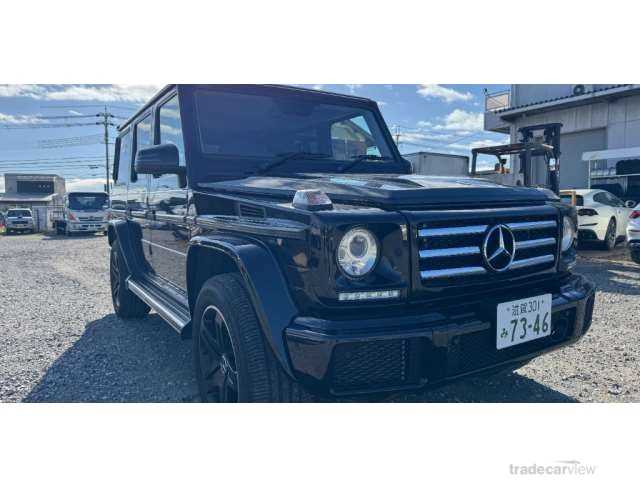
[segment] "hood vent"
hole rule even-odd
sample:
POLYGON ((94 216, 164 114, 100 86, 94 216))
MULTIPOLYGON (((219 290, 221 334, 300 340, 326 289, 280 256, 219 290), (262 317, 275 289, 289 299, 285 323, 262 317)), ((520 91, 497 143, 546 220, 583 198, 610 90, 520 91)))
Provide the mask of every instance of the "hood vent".
POLYGON ((266 215, 265 209, 262 207, 249 204, 238 204, 238 213, 240 217, 250 218, 254 218, 265 219, 266 215))

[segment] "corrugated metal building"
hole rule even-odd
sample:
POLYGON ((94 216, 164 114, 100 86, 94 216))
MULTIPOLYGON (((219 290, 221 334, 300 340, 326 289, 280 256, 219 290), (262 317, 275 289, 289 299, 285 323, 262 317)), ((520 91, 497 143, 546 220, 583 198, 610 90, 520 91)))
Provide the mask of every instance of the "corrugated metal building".
MULTIPOLYGON (((626 196, 635 189, 640 190, 640 159, 637 155, 637 149, 640 145, 640 84, 591 84, 533 85, 519 84, 512 85, 509 91, 490 94, 486 96, 484 122, 486 130, 510 134, 512 142, 517 142, 517 130, 523 126, 557 122, 562 123, 560 188, 586 188, 590 185, 611 184, 619 196, 626 196), (633 171, 633 164, 627 163, 627 176, 620 176, 620 161, 638 159, 638 178, 629 178, 629 164, 633 171)), ((513 169, 518 170, 518 159, 512 159, 513 169)))
POLYGON ((29 208, 37 206, 51 206, 62 205, 64 195, 66 191, 65 178, 52 174, 34 174, 4 173, 5 193, 0 194, 0 209, 5 210, 11 207, 24 207, 29 208))

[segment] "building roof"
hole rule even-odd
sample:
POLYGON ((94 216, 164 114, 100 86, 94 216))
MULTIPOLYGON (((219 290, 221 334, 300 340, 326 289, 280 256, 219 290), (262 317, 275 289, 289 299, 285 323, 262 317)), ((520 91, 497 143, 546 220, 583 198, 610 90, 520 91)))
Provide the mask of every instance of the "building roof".
POLYGON ((64 178, 57 174, 39 173, 24 173, 15 172, 11 173, 4 173, 5 178, 8 177, 20 177, 39 178, 41 177, 50 179, 57 178, 62 179, 64 178))
POLYGON ((51 202, 57 194, 42 194, 44 195, 30 194, 6 193, 4 194, 0 194, 0 202, 9 203, 23 203, 46 202, 51 202))
POLYGON ((534 107, 544 108, 549 107, 556 103, 565 103, 569 100, 574 101, 585 100, 589 100, 595 96, 599 97, 608 94, 619 93, 615 91, 621 91, 621 93, 626 93, 630 90, 638 90, 637 86, 633 84, 619 84, 615 85, 587 90, 583 93, 579 94, 574 94, 552 98, 526 104, 514 106, 494 111, 494 113, 501 116, 512 113, 515 113, 521 110, 530 110, 534 107))

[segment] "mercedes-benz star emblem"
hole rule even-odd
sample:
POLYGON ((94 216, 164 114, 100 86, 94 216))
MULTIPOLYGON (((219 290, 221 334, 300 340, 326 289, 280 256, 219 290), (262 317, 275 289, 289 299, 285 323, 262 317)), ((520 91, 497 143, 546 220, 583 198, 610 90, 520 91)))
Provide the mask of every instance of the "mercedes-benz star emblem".
POLYGON ((505 225, 500 224, 495 226, 488 231, 483 242, 483 255, 486 263, 493 271, 500 272, 507 270, 511 265, 514 259, 516 251, 515 239, 512 231, 505 225))

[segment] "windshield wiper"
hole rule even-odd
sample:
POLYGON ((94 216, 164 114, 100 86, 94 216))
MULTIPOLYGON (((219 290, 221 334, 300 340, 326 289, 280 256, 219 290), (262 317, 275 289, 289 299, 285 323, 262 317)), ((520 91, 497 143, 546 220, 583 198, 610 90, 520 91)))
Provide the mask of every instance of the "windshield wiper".
POLYGON ((351 169, 360 163, 364 161, 380 161, 391 160, 391 157, 385 156, 373 155, 363 154, 361 155, 356 155, 349 157, 353 160, 339 169, 340 173, 347 171, 351 169))
POLYGON ((317 159, 321 159, 330 158, 331 155, 322 153, 302 152, 284 152, 276 155, 276 159, 261 166, 257 169, 255 173, 262 174, 267 172, 278 166, 283 164, 290 160, 294 160, 301 159, 303 160, 308 159, 312 160, 317 159))

